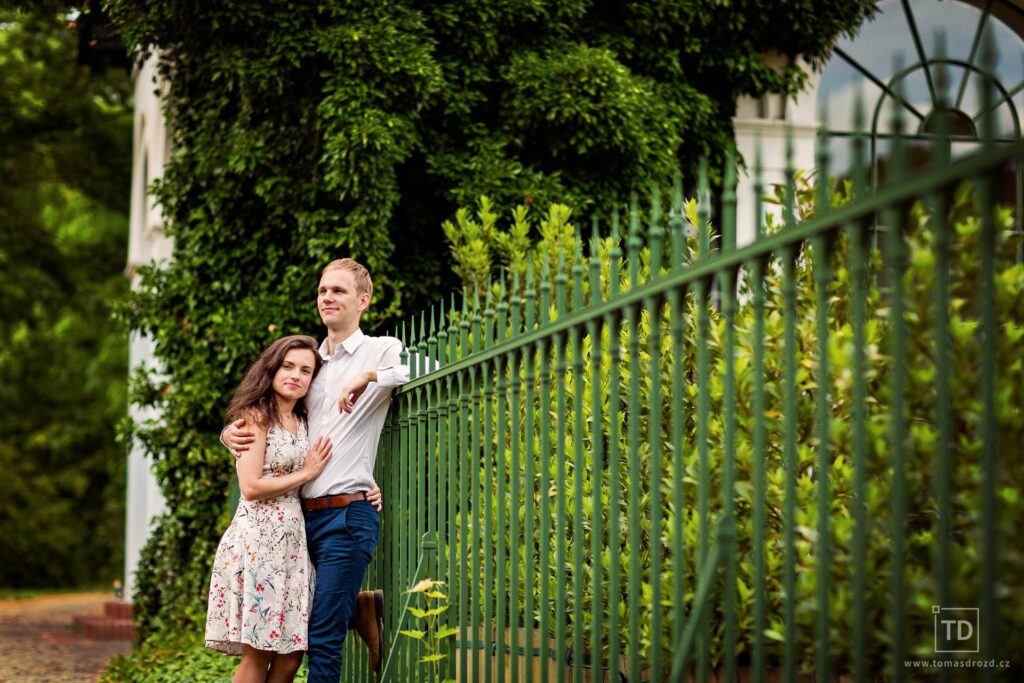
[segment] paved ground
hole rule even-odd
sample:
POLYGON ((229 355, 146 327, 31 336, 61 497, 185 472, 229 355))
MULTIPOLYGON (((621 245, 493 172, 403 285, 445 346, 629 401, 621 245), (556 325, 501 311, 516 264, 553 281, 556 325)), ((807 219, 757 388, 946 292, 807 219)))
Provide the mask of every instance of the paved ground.
POLYGON ((78 593, 40 597, 22 600, 0 600, 0 645, 3 649, 3 660, 0 664, 0 683, 93 683, 104 669, 109 657, 129 652, 130 643, 126 641, 91 641, 79 637, 71 630, 71 617, 78 614, 102 614, 102 602, 110 597, 108 593, 78 593))

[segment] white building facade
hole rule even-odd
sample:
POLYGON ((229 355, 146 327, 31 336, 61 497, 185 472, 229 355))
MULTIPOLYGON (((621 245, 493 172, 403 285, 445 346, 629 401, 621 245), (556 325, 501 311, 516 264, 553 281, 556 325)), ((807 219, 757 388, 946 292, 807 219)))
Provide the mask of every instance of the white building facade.
MULTIPOLYGON (((170 137, 158 93, 163 89, 156 75, 156 57, 152 56, 136 70, 134 88, 135 106, 133 132, 133 160, 131 189, 129 253, 125 272, 135 288, 138 280, 136 268, 151 262, 165 262, 172 257, 173 241, 164 234, 162 210, 146 192, 150 184, 161 175, 170 152, 170 137)), ((134 576, 142 549, 149 535, 152 519, 165 510, 163 497, 151 467, 151 463, 138 442, 134 442, 129 453, 126 478, 127 490, 125 541, 125 595, 130 598, 134 593, 134 576)), ((129 372, 133 373, 140 367, 154 368, 153 342, 137 332, 131 335, 129 350, 129 372)), ((129 405, 132 420, 143 421, 157 417, 152 410, 129 405)))

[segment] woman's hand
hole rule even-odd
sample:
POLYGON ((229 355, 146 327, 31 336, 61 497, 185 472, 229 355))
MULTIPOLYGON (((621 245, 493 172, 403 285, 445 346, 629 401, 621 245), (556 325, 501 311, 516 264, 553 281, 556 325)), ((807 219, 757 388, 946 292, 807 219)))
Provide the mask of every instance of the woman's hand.
POLYGON ((305 481, 310 481, 316 478, 322 471, 332 455, 332 449, 330 439, 326 437, 319 437, 306 455, 301 472, 305 475, 305 481))

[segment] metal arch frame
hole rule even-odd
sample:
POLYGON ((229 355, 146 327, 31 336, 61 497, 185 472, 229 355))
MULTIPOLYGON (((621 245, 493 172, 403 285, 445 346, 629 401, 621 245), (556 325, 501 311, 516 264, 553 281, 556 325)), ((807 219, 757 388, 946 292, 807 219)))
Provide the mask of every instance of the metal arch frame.
MULTIPOLYGON (((991 141, 997 143, 1012 143, 1021 140, 1021 131, 1020 118, 1012 98, 1014 94, 1024 88, 1024 81, 1008 91, 995 74, 968 61, 946 58, 933 58, 915 64, 900 70, 891 77, 875 105, 870 134, 870 147, 871 187, 877 189, 879 172, 877 150, 879 137, 878 126, 882 107, 889 95, 903 103, 907 102, 899 95, 898 84, 911 74, 922 68, 927 70, 929 65, 957 66, 963 69, 965 75, 962 82, 967 83, 969 73, 977 73, 994 85, 1001 95, 987 109, 983 109, 970 119, 975 125, 981 117, 997 111, 1004 103, 1009 106, 1015 137, 992 137, 991 141)), ((1024 183, 1024 164, 1017 163, 1014 171, 1018 189, 1015 199, 1015 221, 1019 231, 1024 225, 1024 191, 1019 189, 1024 183)), ((920 119, 918 134, 919 139, 938 141, 942 137, 926 133, 922 128, 928 117, 920 119)), ((932 112, 937 109, 939 102, 936 98, 933 102, 932 112)), ((954 141, 947 137, 945 141, 948 146, 954 141)), ((953 111, 963 111, 955 105, 953 111)))
MULTIPOLYGON (((993 8, 994 0, 987 0, 974 35, 972 46, 968 58, 968 62, 973 63, 981 43, 981 38, 986 24, 993 8)), ((959 109, 966 90, 968 79, 966 73, 961 81, 958 91, 957 97, 953 106, 955 109, 959 109)))
MULTIPOLYGON (((898 98, 900 103, 909 108, 905 99, 900 96, 897 90, 898 84, 911 74, 921 69, 928 70, 929 65, 959 66, 967 73, 974 72, 991 81, 1002 96, 987 110, 983 110, 971 119, 973 123, 990 111, 995 112, 1004 102, 1010 107, 1015 137, 993 137, 994 142, 1013 142, 1021 138, 1021 130, 1020 119, 1010 91, 999 80, 995 75, 967 61, 947 58, 933 58, 924 62, 919 62, 896 72, 888 81, 876 103, 872 119, 870 138, 870 160, 872 171, 872 187, 877 187, 878 178, 877 151, 877 144, 879 136, 878 127, 882 108, 888 97, 898 98)), ((918 135, 923 139, 939 138, 923 131, 922 127, 928 117, 920 117, 918 135)), ((1014 90, 1024 88, 1023 83, 1017 86, 1014 90)), ((933 110, 937 108, 933 100, 933 110)))
MULTIPOLYGON (((952 109, 960 110, 965 93, 970 73, 977 72, 986 75, 975 63, 989 17, 993 12, 994 0, 986 0, 973 36, 971 50, 966 62, 962 60, 945 60, 939 57, 931 58, 927 57, 913 11, 908 0, 901 0, 901 4, 918 58, 916 63, 891 77, 887 85, 873 73, 840 47, 835 47, 835 52, 851 66, 879 87, 886 94, 896 99, 920 120, 926 118, 920 111, 892 89, 891 84, 919 68, 924 70, 933 109, 939 106, 937 90, 930 66, 943 63, 962 67, 964 71, 952 109)), ((1008 101, 1024 88, 1024 80, 1007 94, 1007 90, 1000 84, 994 73, 990 75, 1005 96, 993 103, 993 109, 1001 105, 1003 101, 1008 101)), ((1021 41, 1024 42, 1024 34, 1011 28, 1021 41)), ((975 122, 986 112, 981 112, 971 119, 975 122)), ((965 4, 979 6, 965 0, 960 0, 965 4)))
MULTIPOLYGON (((956 112, 961 112, 965 94, 972 74, 978 74, 994 85, 999 95, 989 106, 970 118, 974 126, 983 116, 997 110, 1005 103, 1009 105, 1016 137, 995 137, 994 142, 1011 142, 1021 139, 1021 123, 1013 97, 1024 89, 1024 81, 1009 89, 1001 83, 997 75, 975 64, 989 17, 996 10, 1009 3, 997 3, 993 0, 985 0, 984 4, 965 2, 982 10, 967 60, 927 56, 909 0, 899 0, 919 60, 904 69, 900 69, 885 82, 865 68, 859 61, 840 47, 836 47, 836 53, 865 78, 882 90, 871 119, 870 137, 870 185, 876 189, 879 183, 878 142, 880 137, 889 137, 878 130, 882 107, 888 97, 892 98, 919 121, 918 134, 911 136, 917 139, 930 140, 937 137, 926 132, 923 127, 928 118, 896 90, 896 86, 908 76, 920 70, 924 70, 931 99, 931 113, 939 108, 940 102, 931 68, 937 66, 955 67, 963 71, 953 102, 941 104, 956 112)), ((1016 201, 1018 230, 1024 223, 1024 191, 1018 190, 1016 201)), ((842 137, 859 134, 859 131, 836 131, 825 128, 820 133, 827 137, 842 137)), ((1024 165, 1016 164, 1017 187, 1024 186, 1024 165)), ((1024 35, 1015 28, 1010 29, 1024 42, 1024 35)), ((960 136, 946 136, 947 145, 960 136)), ((976 139, 964 136, 961 142, 976 139)))
MULTIPOLYGON (((922 62, 918 62, 895 73, 889 80, 876 104, 872 120, 872 135, 876 135, 882 106, 887 97, 899 98, 901 104, 907 108, 911 106, 896 92, 895 87, 908 76, 918 70, 923 69, 928 73, 929 65, 959 66, 967 73, 974 72, 991 81, 1001 95, 988 110, 983 110, 971 117, 972 123, 977 123, 980 118, 990 111, 994 111, 1005 103, 1010 107, 1016 138, 992 138, 997 141, 1014 141, 1021 137, 1020 119, 1012 97, 1024 88, 1024 81, 1011 90, 1006 88, 999 80, 996 75, 965 60, 946 58, 932 58, 922 62)), ((939 108, 937 98, 933 100, 932 109, 939 108)), ((919 116, 921 126, 928 116, 919 116)), ((952 109, 960 111, 959 105, 954 105, 952 109)), ((919 134, 927 135, 919 127, 919 134)))
MULTIPOLYGON (((942 64, 961 68, 963 72, 952 109, 960 110, 970 74, 977 73, 991 80, 997 87, 1001 96, 992 103, 990 110, 983 110, 970 118, 974 124, 989 111, 994 111, 1005 102, 1010 105, 1017 140, 1021 137, 1020 120, 1012 98, 1024 89, 1024 81, 1009 90, 1003 85, 996 75, 974 64, 985 28, 996 4, 995 0, 986 0, 982 8, 979 3, 964 2, 982 10, 975 32, 968 60, 941 58, 927 58, 909 0, 901 0, 901 4, 919 59, 914 65, 898 70, 886 83, 840 47, 835 48, 835 53, 857 71, 881 89, 883 93, 876 106, 872 124, 872 160, 874 160, 878 118, 886 96, 891 97, 904 107, 923 124, 927 117, 894 89, 895 85, 920 68, 924 70, 933 110, 939 106, 938 96, 930 66, 942 64)), ((839 132, 826 129, 822 132, 827 136, 839 132)), ((1024 43, 1024 35, 1014 29, 1014 31, 1024 43)), ((1001 140, 1010 141, 1009 137, 1001 140)))

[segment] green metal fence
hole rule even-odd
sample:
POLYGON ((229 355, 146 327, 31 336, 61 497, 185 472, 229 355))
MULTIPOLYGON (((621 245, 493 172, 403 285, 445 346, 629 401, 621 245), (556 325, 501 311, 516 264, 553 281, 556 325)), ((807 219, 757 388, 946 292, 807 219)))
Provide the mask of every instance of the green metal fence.
MULTIPOLYGON (((382 538, 366 584, 386 589, 389 648, 383 680, 428 681, 420 643, 396 632, 423 628, 408 609, 419 597, 404 592, 423 577, 443 580, 451 602, 440 621, 459 630, 446 640, 444 672, 460 681, 619 681, 738 680, 754 680, 919 679, 927 674, 909 659, 980 659, 1024 668, 1024 555, 1014 543, 1022 530, 1024 282, 1010 211, 997 207, 993 196, 1007 166, 1024 162, 1024 143, 998 145, 953 162, 939 154, 927 168, 908 173, 898 137, 887 151, 892 182, 869 194, 861 141, 848 192, 801 188, 790 169, 780 225, 758 223, 756 242, 737 249, 733 164, 725 167, 720 217, 713 226, 707 176, 702 168, 696 202, 686 202, 678 179, 667 212, 656 194, 642 211, 634 201, 625 224, 593 225, 589 240, 554 255, 536 254, 528 270, 506 273, 487 289, 415 319, 405 331, 415 378, 395 395, 376 474, 385 498, 382 538), (978 654, 938 654, 935 607, 978 608, 978 654)), ((349 642, 344 680, 370 680, 361 649, 349 642)), ((971 677, 1007 678, 1014 669, 971 669, 971 677)), ((828 148, 820 146, 816 177, 828 178, 828 148)), ((963 673, 942 669, 936 675, 957 679, 963 673)))

